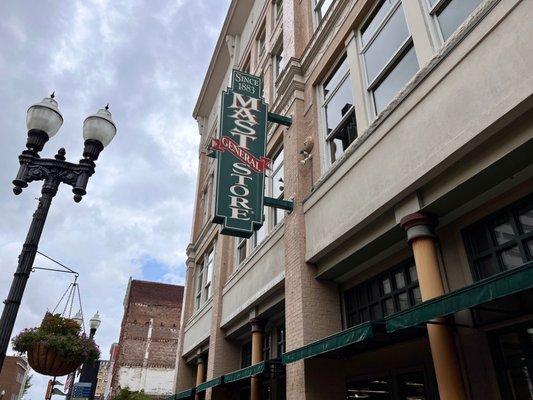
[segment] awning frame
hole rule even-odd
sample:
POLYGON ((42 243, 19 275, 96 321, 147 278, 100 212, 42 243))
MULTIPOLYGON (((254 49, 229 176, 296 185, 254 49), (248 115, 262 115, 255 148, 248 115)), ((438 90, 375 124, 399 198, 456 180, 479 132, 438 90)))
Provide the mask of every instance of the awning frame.
POLYGON ((220 376, 207 381, 202 383, 197 386, 196 387, 196 393, 198 393, 206 391, 207 389, 222 385, 222 376, 220 376))
POLYGON ((176 400, 183 399, 187 399, 193 397, 195 393, 195 388, 191 388, 175 394, 174 397, 176 400))

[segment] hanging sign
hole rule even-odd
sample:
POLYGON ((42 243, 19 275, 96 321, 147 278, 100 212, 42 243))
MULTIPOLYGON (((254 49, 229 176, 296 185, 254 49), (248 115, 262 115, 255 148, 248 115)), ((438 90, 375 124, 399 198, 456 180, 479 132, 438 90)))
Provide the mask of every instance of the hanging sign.
POLYGON ((270 160, 265 157, 266 145, 267 105, 261 97, 262 89, 262 78, 233 69, 230 89, 222 92, 219 138, 212 141, 211 149, 217 152, 217 169, 215 215, 212 221, 222 225, 221 234, 248 238, 263 225, 264 171, 270 167, 270 160))

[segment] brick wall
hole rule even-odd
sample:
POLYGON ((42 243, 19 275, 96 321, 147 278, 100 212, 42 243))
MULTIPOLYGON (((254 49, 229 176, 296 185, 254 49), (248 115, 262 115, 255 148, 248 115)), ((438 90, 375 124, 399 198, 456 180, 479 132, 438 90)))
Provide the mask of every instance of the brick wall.
POLYGON ((26 361, 22 357, 14 356, 6 356, 0 375, 0 392, 6 390, 2 400, 11 400, 14 396, 18 396, 24 381, 27 365, 26 361))
MULTIPOLYGON (((175 369, 176 357, 184 287, 153 282, 131 280, 128 289, 124 305, 124 313, 118 345, 118 357, 113 369, 112 388, 112 395, 116 393, 119 387, 143 388, 142 374, 153 374, 159 371, 164 374, 175 369), (128 369, 139 371, 139 373, 127 373, 128 369)), ((146 392, 155 398, 169 394, 172 390, 173 382, 165 382, 156 388, 146 388, 146 392)))

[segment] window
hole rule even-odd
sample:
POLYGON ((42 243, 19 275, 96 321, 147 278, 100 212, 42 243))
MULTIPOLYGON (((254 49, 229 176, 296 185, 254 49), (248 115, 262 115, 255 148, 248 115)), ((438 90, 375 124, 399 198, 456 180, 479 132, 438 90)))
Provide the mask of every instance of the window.
POLYGON ((333 2, 333 0, 315 0, 315 10, 318 20, 319 24, 320 23, 330 8, 333 2))
POLYGON ((427 0, 430 11, 430 14, 435 21, 443 41, 447 40, 455 31, 468 17, 481 2, 483 0, 427 0))
POLYGON ((402 5, 400 0, 381 0, 370 15, 369 19, 364 23, 360 31, 360 42, 366 75, 367 89, 372 97, 375 115, 379 113, 392 99, 396 94, 419 69, 411 35, 408 29, 402 5))
POLYGON ((465 242, 475 280, 479 280, 509 269, 515 268, 533 260, 533 197, 530 196, 466 228, 463 232, 465 242))
MULTIPOLYGON (((279 199, 283 199, 284 195, 284 169, 283 165, 284 159, 284 154, 282 147, 273 158, 272 163, 271 175, 267 178, 268 182, 267 193, 273 197, 279 199)), ((272 227, 274 227, 283 220, 285 213, 284 209, 274 208, 270 208, 272 219, 272 227)))
POLYGON ((279 20, 283 13, 283 0, 275 0, 275 19, 276 21, 279 20))
POLYGON ((260 29, 260 33, 256 41, 257 51, 257 58, 259 62, 265 52, 266 40, 266 30, 264 26, 260 29))
POLYGON ((275 81, 280 74, 281 72, 281 66, 283 58, 282 56, 283 50, 283 46, 276 51, 276 52, 274 56, 274 79, 275 81))
POLYGON ((196 285, 195 308, 198 309, 200 308, 202 301, 202 293, 203 271, 203 264, 200 264, 196 266, 196 285))
POLYGON ((263 360, 270 360, 271 358, 271 332, 269 331, 265 331, 263 339, 263 360))
POLYGON ((243 345, 241 349, 241 368, 243 368, 247 367, 251 365, 252 357, 252 342, 250 341, 243 345))
POLYGON ((246 259, 247 255, 247 240, 243 238, 237 238, 237 258, 236 263, 237 267, 239 265, 246 259))
POLYGON ((369 320, 378 320, 386 316, 414 306, 422 301, 417 275, 416 268, 413 260, 411 259, 391 269, 385 273, 371 279, 345 292, 344 296, 347 326, 351 327, 369 320))
POLYGON ((277 342, 276 344, 277 356, 279 359, 284 352, 285 354, 285 341, 286 335, 285 324, 278 326, 276 330, 276 337, 277 342))
POLYGON ((242 72, 250 73, 250 56, 249 53, 245 61, 242 68, 242 72))
POLYGON ((346 399, 357 399, 362 398, 372 400, 402 400, 407 399, 420 400, 429 399, 429 386, 424 375, 423 370, 417 370, 412 372, 402 373, 395 371, 380 374, 363 379, 350 382, 347 383, 347 388, 346 399))
POLYGON ((345 55, 343 55, 336 67, 321 86, 326 127, 326 140, 330 155, 330 161, 334 163, 340 156, 357 137, 357 131, 353 101, 352 89, 349 77, 349 66, 345 55))
POLYGON ((212 250, 207 252, 204 256, 204 267, 203 267, 205 275, 204 292, 204 297, 206 301, 210 299, 212 295, 212 288, 213 264, 213 255, 214 251, 212 250))

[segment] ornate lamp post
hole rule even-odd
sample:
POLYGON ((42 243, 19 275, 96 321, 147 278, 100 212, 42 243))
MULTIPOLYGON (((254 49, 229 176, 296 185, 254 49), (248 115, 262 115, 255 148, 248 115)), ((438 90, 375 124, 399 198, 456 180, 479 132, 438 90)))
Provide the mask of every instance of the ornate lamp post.
POLYGON ((52 95, 33 105, 28 109, 26 122, 28 130, 26 148, 19 157, 20 167, 16 178, 13 182, 14 186, 13 190, 16 195, 20 194, 29 182, 43 180, 41 196, 20 255, 17 268, 12 283, 0 320, 0 372, 4 361, 9 342, 26 284, 32 269, 38 246, 50 205, 61 183, 67 184, 73 187, 74 201, 79 202, 86 193, 86 188, 89 178, 95 173, 95 163, 100 153, 111 141, 116 133, 116 127, 107 106, 85 119, 83 126, 84 148, 83 157, 78 164, 70 163, 65 160, 65 151, 62 147, 53 159, 40 158, 39 153, 47 141, 57 133, 63 122, 63 118, 58 108, 58 104, 52 95))
POLYGON ((90 332, 90 337, 93 338, 95 334, 101 323, 101 319, 100 319, 98 311, 97 311, 95 315, 91 318, 89 322, 90 332))

